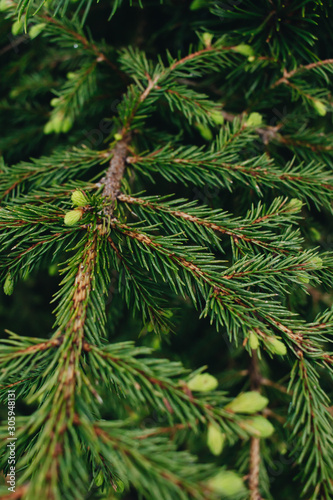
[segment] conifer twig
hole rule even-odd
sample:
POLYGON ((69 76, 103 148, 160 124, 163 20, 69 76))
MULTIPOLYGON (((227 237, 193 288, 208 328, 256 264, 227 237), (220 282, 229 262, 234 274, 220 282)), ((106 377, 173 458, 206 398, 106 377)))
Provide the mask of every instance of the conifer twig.
POLYGON ((120 192, 121 182, 124 172, 126 164, 127 149, 130 138, 129 134, 119 141, 118 141, 113 149, 113 155, 110 161, 109 167, 104 178, 100 181, 103 185, 104 183, 103 196, 110 201, 110 205, 106 208, 105 212, 112 216, 115 202, 120 192))
MULTIPOLYGON (((260 454, 260 438, 256 437, 251 437, 250 446, 250 465, 248 478, 250 494, 250 500, 261 500, 261 496, 259 492, 259 483, 260 463, 261 459, 260 454)), ((262 379, 259 367, 259 362, 256 350, 252 350, 251 355, 252 353, 250 368, 251 390, 260 392, 261 381, 262 379)))

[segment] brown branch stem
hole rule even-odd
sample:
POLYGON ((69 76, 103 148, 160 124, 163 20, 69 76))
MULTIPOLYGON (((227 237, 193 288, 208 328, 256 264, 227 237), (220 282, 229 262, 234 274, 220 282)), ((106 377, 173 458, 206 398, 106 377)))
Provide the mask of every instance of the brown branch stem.
MULTIPOLYGON (((250 500, 261 500, 261 496, 259 490, 259 484, 260 462, 260 438, 252 437, 250 444, 250 462, 248 479, 250 494, 250 500)), ((262 379, 259 366, 259 362, 256 350, 252 350, 252 354, 249 373, 250 373, 250 378, 251 386, 251 390, 260 392, 261 383, 262 379)))

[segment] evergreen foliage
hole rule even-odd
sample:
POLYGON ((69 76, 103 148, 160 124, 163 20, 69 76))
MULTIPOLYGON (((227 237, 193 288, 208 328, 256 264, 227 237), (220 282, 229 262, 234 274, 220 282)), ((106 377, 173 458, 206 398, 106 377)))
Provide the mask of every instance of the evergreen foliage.
MULTIPOLYGON (((333 2, 316 0, 135 1, 121 0, 0 0, 0 22, 2 155, 0 182, 0 277, 7 302, 15 309, 15 296, 29 279, 36 284, 45 274, 57 275, 57 291, 47 298, 54 308, 52 332, 28 326, 16 332, 10 323, 1 341, 0 370, 2 470, 9 475, 7 405, 9 389, 16 389, 16 489, 14 495, 3 476, 0 487, 1 498, 72 500, 86 498, 171 500, 235 498, 252 500, 290 498, 333 499, 333 422, 331 401, 333 308, 332 301, 333 255, 331 245, 333 174, 332 83, 333 61, 331 53, 333 2), (176 338, 184 338, 185 352, 177 347, 176 338)), ((44 322, 41 309, 29 322, 44 322)))

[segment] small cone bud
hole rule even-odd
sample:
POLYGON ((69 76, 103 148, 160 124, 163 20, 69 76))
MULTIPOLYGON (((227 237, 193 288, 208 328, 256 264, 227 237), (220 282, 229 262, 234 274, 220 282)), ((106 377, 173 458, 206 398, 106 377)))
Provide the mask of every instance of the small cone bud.
POLYGON ((273 353, 279 355, 283 355, 287 354, 287 350, 286 345, 275 337, 267 337, 266 340, 266 347, 273 353))
POLYGON ((256 349, 259 347, 259 340, 257 336, 254 332, 251 332, 249 338, 249 344, 250 348, 255 350, 256 349))
POLYGON ((299 212, 302 208, 303 204, 302 201, 295 198, 294 198, 289 201, 285 208, 288 210, 296 212, 299 212))
POLYGON ((74 225, 81 219, 82 215, 82 211, 78 209, 76 209, 70 211, 65 214, 64 221, 65 225, 69 226, 73 226, 74 225))
POLYGON ((208 6, 208 0, 193 0, 191 4, 190 5, 190 10, 194 11, 208 6))
POLYGON ((47 135, 51 133, 52 133, 54 129, 53 128, 53 123, 52 121, 48 121, 45 125, 43 131, 45 132, 43 133, 47 135))
POLYGON ((315 99, 317 100, 312 101, 313 106, 317 113, 321 116, 325 116, 326 114, 327 113, 325 104, 321 102, 322 101, 315 99))
POLYGON ((233 401, 228 404, 225 408, 235 413, 239 413, 252 414, 262 410, 266 407, 269 401, 266 397, 262 396, 259 392, 255 391, 250 391, 241 394, 236 397, 233 401))
POLYGON ((84 206, 88 204, 88 200, 84 193, 80 190, 76 190, 72 193, 71 200, 73 204, 74 205, 80 207, 84 206))
POLYGON ((323 267, 323 263, 322 259, 318 256, 315 256, 307 263, 310 264, 309 268, 314 270, 319 269, 320 269, 323 267))
POLYGON ((117 141, 119 141, 123 139, 123 136, 119 133, 115 133, 114 135, 114 139, 117 141))
POLYGON ((246 125, 250 127, 257 127, 261 125, 262 123, 262 116, 260 113, 254 112, 252 114, 251 112, 246 122, 246 125))
POLYGON ((53 125, 53 131, 56 133, 60 133, 62 130, 62 124, 64 117, 62 112, 57 112, 50 120, 53 125))
POLYGON ((214 111, 210 113, 210 116, 214 123, 218 125, 222 125, 224 122, 224 118, 221 111, 214 111))
POLYGON ((60 130, 62 133, 66 133, 71 129, 73 125, 73 121, 72 118, 68 117, 64 117, 62 121, 60 130))
POLYGON ((207 48, 211 47, 211 43, 213 38, 213 34, 206 32, 204 34, 203 32, 202 39, 204 44, 206 48, 207 48))
POLYGON ((242 478, 238 474, 232 471, 227 471, 223 470, 216 475, 209 479, 207 482, 208 487, 215 492, 221 495, 221 498, 229 497, 233 497, 237 495, 245 494, 246 490, 242 478))
POLYGON ((7 295, 12 295, 12 294, 14 290, 14 283, 12 278, 10 274, 7 274, 7 276, 3 286, 4 293, 7 295))
POLYGON ((100 471, 97 475, 94 480, 95 480, 96 487, 97 485, 98 487, 102 485, 104 481, 104 477, 102 471, 100 471))
POLYGON ((123 482, 124 481, 121 481, 118 477, 115 482, 116 484, 116 491, 117 493, 121 493, 124 492, 125 486, 123 482))
POLYGON ((60 100, 59 98, 54 98, 50 101, 50 105, 53 107, 55 107, 59 104, 60 100))
POLYGON ((14 36, 16 36, 23 32, 24 25, 24 21, 22 19, 14 22, 12 26, 11 31, 14 36))
POLYGON ((206 392, 214 390, 218 385, 218 383, 217 379, 213 376, 207 373, 205 374, 199 374, 197 375, 188 382, 188 388, 192 391, 206 392))
POLYGON ((272 435, 275 430, 273 426, 265 417, 259 415, 252 418, 239 422, 239 425, 251 435, 255 437, 266 438, 272 435))
POLYGON ((29 31, 29 35, 31 39, 33 39, 37 37, 43 30, 46 25, 45 23, 40 23, 31 27, 29 31))
POLYGON ((312 239, 315 241, 320 241, 322 237, 321 233, 314 227, 310 227, 309 231, 312 239))
POLYGON ((239 44, 238 46, 234 47, 233 48, 234 51, 248 57, 253 56, 255 55, 254 51, 251 46, 250 46, 246 44, 239 44))
POLYGON ((7 1, 9 0, 0 0, 0 12, 3 12, 10 8, 10 2, 7 1))
POLYGON ((213 139, 213 135, 212 132, 209 127, 206 126, 199 123, 196 123, 196 127, 200 134, 205 140, 210 141, 213 139))
POLYGON ((220 455, 223 449, 226 437, 224 433, 222 433, 220 427, 215 424, 210 423, 208 426, 207 439, 207 445, 212 454, 216 456, 220 455))

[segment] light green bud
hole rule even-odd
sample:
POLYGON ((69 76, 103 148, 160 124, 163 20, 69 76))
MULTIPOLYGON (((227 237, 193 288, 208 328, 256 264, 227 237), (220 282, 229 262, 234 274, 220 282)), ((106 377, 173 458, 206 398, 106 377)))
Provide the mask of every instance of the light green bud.
POLYGON ((72 128, 73 124, 73 119, 69 117, 64 117, 66 118, 63 118, 61 126, 61 132, 66 133, 72 128))
POLYGON ((227 409, 235 413, 239 413, 252 414, 260 411, 264 409, 267 405, 269 401, 266 397, 262 396, 259 392, 255 391, 251 391, 243 393, 239 395, 224 408, 227 409))
POLYGON ((295 198, 292 198, 286 206, 285 208, 288 210, 295 212, 299 212, 302 208, 303 204, 302 201, 295 198))
POLYGON ((248 57, 253 56, 255 55, 254 51, 251 46, 250 46, 246 44, 240 44, 237 46, 233 47, 233 50, 236 52, 248 57))
POLYGON ((53 131, 56 133, 60 133, 62 129, 62 123, 64 118, 63 113, 59 111, 60 112, 58 112, 52 116, 51 121, 53 125, 53 131))
POLYGON ((286 345, 275 337, 266 337, 266 341, 265 344, 267 348, 268 349, 273 353, 279 355, 283 355, 287 354, 287 350, 286 345))
POLYGON ((218 385, 218 383, 217 379, 213 376, 207 373, 203 374, 198 374, 194 377, 188 382, 188 388, 192 391, 206 392, 214 390, 218 385))
POLYGON ((83 213, 81 209, 75 209, 66 213, 64 219, 64 224, 68 226, 72 226, 76 224, 81 218, 83 213))
POLYGON ((312 101, 312 104, 317 113, 321 116, 325 116, 327 112, 325 104, 323 103, 319 100, 316 99, 312 101))
POLYGON ((310 280, 309 279, 307 276, 299 276, 298 279, 300 283, 308 284, 310 280))
POLYGON ((161 339, 159 337, 155 336, 154 335, 152 342, 152 348, 157 350, 161 348, 161 339))
POLYGON ((29 31, 29 35, 31 39, 33 39, 37 37, 44 29, 46 25, 45 23, 40 23, 31 27, 29 31))
POLYGON ((210 141, 213 139, 213 135, 209 127, 206 126, 199 123, 196 123, 195 125, 200 134, 205 140, 210 141))
POLYGON ((53 132, 54 131, 53 124, 52 120, 48 121, 45 125, 43 131, 45 132, 43 133, 47 135, 53 132))
POLYGON ((101 470, 95 477, 94 480, 97 487, 98 485, 98 487, 102 485, 104 481, 104 476, 101 470))
POLYGON ((50 105, 53 107, 59 106, 58 105, 60 101, 60 99, 58 98, 53 98, 50 102, 50 105))
POLYGON ((257 336, 254 332, 251 332, 249 338, 249 344, 250 348, 255 350, 256 349, 259 347, 259 340, 257 336))
POLYGON ((308 268, 315 270, 320 269, 323 267, 323 263, 322 259, 318 256, 314 256, 308 263, 308 268))
POLYGON ((21 18, 20 20, 16 20, 13 24, 11 30, 12 34, 15 36, 19 35, 22 31, 23 33, 24 24, 24 20, 21 18))
POLYGON ((224 122, 224 118, 221 112, 222 111, 214 111, 210 113, 210 115, 211 119, 218 125, 222 125, 224 122))
POLYGON ((249 56, 248 59, 249 62, 254 62, 256 58, 254 57, 256 56, 249 56))
POLYGON ((208 426, 207 439, 207 445, 212 454, 216 456, 220 455, 223 449, 224 444, 225 442, 226 436, 223 432, 222 434, 220 427, 218 425, 210 423, 208 426))
POLYGON ((11 7, 10 3, 6 0, 0 0, 0 12, 3 12, 7 10, 11 7))
POLYGON ((73 205, 80 207, 82 207, 88 204, 88 200, 84 193, 81 190, 77 189, 72 193, 71 198, 73 205))
POLYGON ((314 227, 310 227, 309 230, 310 235, 313 240, 316 241, 320 241, 322 236, 321 237, 321 233, 314 227))
POLYGON ((78 75, 74 72, 68 72, 66 76, 68 80, 71 80, 76 78, 77 76, 78 75))
POLYGON ((4 293, 7 295, 12 295, 12 294, 14 290, 14 283, 10 273, 8 273, 5 281, 3 287, 4 293))
POLYGON ((115 481, 116 485, 116 491, 117 493, 121 493, 124 492, 125 486, 123 482, 124 481, 121 481, 118 477, 115 481))
POLYGON ((11 90, 9 94, 10 98, 15 99, 20 93, 20 89, 14 89, 12 90, 11 90))
POLYGON ((240 427, 247 431, 250 435, 255 437, 266 438, 272 435, 275 430, 273 425, 264 417, 260 415, 257 415, 250 419, 247 419, 239 422, 240 427))
POLYGON ((246 121, 246 125, 250 127, 257 127, 261 125, 262 123, 262 116, 260 113, 254 112, 252 113, 251 113, 246 121))
POLYGON ((207 48, 211 47, 211 43, 213 38, 213 34, 206 32, 202 34, 202 40, 206 48, 207 48))
POLYGON ((48 269, 48 272, 50 276, 54 276, 58 274, 58 266, 55 264, 51 264, 48 269))
POLYGON ((117 141, 119 141, 123 139, 123 136, 119 133, 115 133, 114 135, 114 139, 117 141))
POLYGON ((223 470, 211 478, 207 482, 207 486, 212 490, 222 496, 222 498, 229 497, 246 493, 246 489, 242 479, 236 472, 223 470))
POLYGON ((202 9, 200 8, 208 7, 209 3, 209 1, 207 0, 193 0, 190 6, 190 10, 194 11, 197 10, 202 9))

